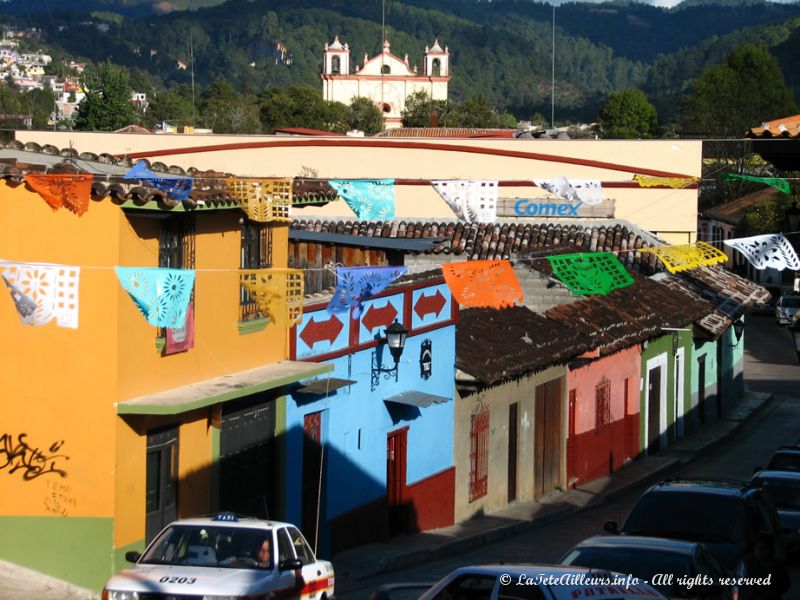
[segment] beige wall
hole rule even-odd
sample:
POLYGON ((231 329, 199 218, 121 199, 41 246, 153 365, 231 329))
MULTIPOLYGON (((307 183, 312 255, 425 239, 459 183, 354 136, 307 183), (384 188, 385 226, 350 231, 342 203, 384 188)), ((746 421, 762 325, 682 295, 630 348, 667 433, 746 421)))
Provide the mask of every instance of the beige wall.
MULTIPOLYGON (((534 496, 533 460, 534 450, 535 391, 537 385, 566 376, 566 366, 555 366, 524 378, 493 387, 465 397, 457 396, 455 410, 454 463, 456 471, 455 492, 455 521, 459 522, 470 518, 480 511, 491 513, 508 506, 508 433, 509 405, 518 402, 517 473, 517 499, 521 501, 533 500, 534 496), (489 458, 487 495, 472 502, 469 501, 471 438, 471 416, 485 409, 490 410, 489 425, 489 458)), ((560 478, 563 484, 565 477, 565 466, 563 461, 566 445, 565 383, 562 387, 562 438, 560 478)))
MULTIPOLYGON (((287 177, 304 175, 325 178, 463 179, 497 179, 503 181, 527 181, 564 176, 575 179, 593 179, 605 182, 632 182, 635 173, 654 170, 690 176, 701 176, 702 141, 681 140, 624 140, 448 139, 319 138, 278 136, 174 135, 148 135, 76 132, 17 131, 17 139, 99 153, 124 154, 146 153, 151 160, 179 166, 224 171, 240 176, 287 177), (563 159, 610 163, 605 165, 562 163, 563 159), (485 151, 522 154, 518 156, 496 156, 485 151), (196 149, 188 154, 169 153, 176 149, 196 149)), ((617 218, 627 220, 673 243, 695 242, 697 215, 697 189, 619 188, 606 187, 606 196, 615 200, 617 218)), ((422 218, 454 220, 453 213, 429 185, 397 185, 396 190, 397 219, 422 218)), ((308 207, 295 212, 296 217, 355 217, 342 201, 322 207, 308 207)), ((517 188, 501 187, 501 196, 542 197, 543 192, 531 184, 517 188)))

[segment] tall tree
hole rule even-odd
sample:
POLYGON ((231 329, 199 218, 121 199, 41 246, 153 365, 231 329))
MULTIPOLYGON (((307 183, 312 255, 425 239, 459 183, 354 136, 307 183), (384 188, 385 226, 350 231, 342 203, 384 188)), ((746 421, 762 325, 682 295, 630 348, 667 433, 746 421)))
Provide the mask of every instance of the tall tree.
POLYGON ((336 102, 328 102, 324 100, 318 88, 307 85, 297 85, 282 89, 267 88, 259 96, 261 122, 266 131, 272 133, 276 128, 289 127, 302 127, 322 130, 344 132, 347 128, 347 107, 343 104, 336 102))
POLYGON ((252 97, 242 97, 228 81, 220 79, 211 84, 204 92, 201 99, 202 120, 205 125, 211 127, 215 133, 258 133, 260 129, 259 113, 256 99, 252 97))
POLYGON ((602 137, 614 139, 635 139, 656 137, 658 133, 658 116, 655 108, 648 100, 644 93, 637 89, 625 89, 610 94, 600 111, 598 117, 602 137))
POLYGON ((128 72, 124 68, 105 62, 96 69, 88 69, 84 73, 84 88, 86 92, 86 96, 79 106, 75 126, 77 130, 113 131, 134 123, 136 119, 136 111, 132 101, 128 72))
POLYGON ((194 114, 192 103, 191 90, 185 86, 180 88, 173 88, 169 90, 156 92, 148 101, 148 108, 144 116, 145 125, 151 127, 167 122, 173 125, 185 125, 194 124, 194 114))
POLYGON ((694 83, 691 93, 685 100, 680 118, 682 133, 686 135, 698 135, 710 137, 741 137, 752 127, 766 121, 797 113, 797 106, 785 82, 783 73, 776 59, 763 47, 750 44, 736 49, 727 56, 722 63, 705 71, 694 83))
POLYGON ((348 108, 348 116, 347 120, 350 129, 357 129, 369 134, 374 134, 383 131, 384 125, 384 121, 383 114, 373 101, 365 97, 357 97, 352 100, 348 108))

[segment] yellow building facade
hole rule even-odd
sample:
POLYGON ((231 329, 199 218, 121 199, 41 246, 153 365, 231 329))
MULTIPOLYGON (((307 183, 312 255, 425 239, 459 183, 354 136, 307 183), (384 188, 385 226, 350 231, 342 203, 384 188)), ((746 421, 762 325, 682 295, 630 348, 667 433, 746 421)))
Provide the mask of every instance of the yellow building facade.
MULTIPOLYGON (((329 370, 326 364, 288 362, 288 327, 244 314, 238 269, 242 266, 244 228, 252 225, 240 209, 185 211, 181 205, 169 210, 152 206, 124 208, 109 198, 93 199, 81 218, 64 209, 55 211, 25 184, 13 185, 6 180, 0 182, 0 260, 19 263, 44 263, 79 267, 77 328, 59 327, 55 321, 36 327, 22 324, 10 293, 0 293, 0 329, 3 333, 0 367, 0 436, 0 476, 3 482, 0 500, 0 557, 97 591, 109 576, 124 565, 124 552, 143 549, 146 539, 172 519, 229 508, 246 511, 221 490, 261 485, 272 490, 280 485, 280 466, 270 470, 270 482, 252 482, 238 457, 248 449, 236 440, 235 427, 245 423, 263 431, 276 465, 279 461, 286 385, 329 370), (149 325, 116 277, 115 266, 158 267, 179 239, 184 264, 170 266, 195 269, 192 347, 172 352, 166 330, 149 325), (255 416, 267 410, 272 417, 258 425, 255 416), (170 237, 170 231, 182 231, 180 238, 170 237)), ((261 226, 271 268, 287 266, 287 223, 261 226)), ((277 497, 269 507, 270 516, 280 515, 277 497)), ((263 490, 252 489, 260 504, 263 490)))

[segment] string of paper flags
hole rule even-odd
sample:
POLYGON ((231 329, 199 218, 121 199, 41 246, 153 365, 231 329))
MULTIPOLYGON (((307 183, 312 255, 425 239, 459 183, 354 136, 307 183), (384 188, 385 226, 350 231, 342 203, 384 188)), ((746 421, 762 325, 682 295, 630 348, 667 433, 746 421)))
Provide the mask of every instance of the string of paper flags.
MULTIPOLYGON (((290 208, 294 204, 293 190, 294 178, 268 178, 224 177, 224 186, 230 198, 238 203, 251 220, 259 222, 289 221, 290 208)), ((499 180, 431 180, 419 182, 430 184, 461 221, 485 223, 496 221, 500 184, 499 180)), ((325 181, 353 211, 359 220, 393 220, 395 216, 395 179, 330 179, 325 181)), ((80 217, 88 210, 95 175, 80 173, 27 173, 24 177, 25 182, 55 210, 64 207, 80 217)), ((531 180, 527 182, 570 202, 592 205, 601 204, 605 198, 603 184, 600 180, 569 179, 563 176, 550 179, 531 180)), ((173 201, 184 202, 190 199, 193 187, 194 178, 154 174, 144 161, 138 161, 121 179, 127 182, 137 182, 160 191, 173 201)), ((697 177, 659 177, 635 175, 632 182, 643 188, 653 187, 679 189, 695 185, 701 180, 697 177)), ((791 192, 789 180, 728 173, 721 178, 725 180, 741 179, 758 182, 773 186, 787 194, 791 192)))
MULTIPOLYGON (((26 325, 39 326, 55 320, 59 327, 78 328, 80 266, 15 262, 0 260, 0 274, 9 290, 21 322, 26 325)), ((151 326, 178 328, 183 326, 194 287, 197 270, 136 267, 114 267, 119 283, 151 326)), ((509 260, 484 260, 441 264, 444 279, 456 301, 466 307, 486 307, 500 309, 524 300, 522 289, 509 260)), ((211 269, 207 271, 234 271, 239 273, 239 284, 245 288, 259 309, 280 326, 291 326, 302 320, 304 295, 304 269, 271 268, 267 269, 211 269)), ((604 295, 633 284, 633 279, 614 252, 594 252, 546 256, 555 274, 574 295, 604 295)), ((354 317, 359 318, 365 301, 379 293, 408 272, 407 267, 376 266, 372 267, 338 267, 336 289, 327 307, 329 313, 352 312, 354 317)), ((800 270, 800 260, 792 246, 781 233, 726 240, 725 244, 741 252, 756 269, 800 270)), ((726 253, 704 242, 669 245, 642 248, 634 251, 655 254, 671 274, 727 261, 726 253)))

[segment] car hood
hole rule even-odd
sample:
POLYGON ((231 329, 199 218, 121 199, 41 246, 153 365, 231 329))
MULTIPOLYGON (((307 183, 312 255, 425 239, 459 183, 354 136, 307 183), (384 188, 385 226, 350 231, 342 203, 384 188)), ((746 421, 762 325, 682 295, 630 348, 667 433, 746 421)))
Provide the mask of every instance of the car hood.
POLYGON ((139 565, 133 568, 125 570, 114 576, 106 583, 106 588, 110 590, 145 592, 157 592, 165 594, 186 595, 224 594, 235 595, 245 595, 253 592, 271 589, 278 587, 277 575, 271 571, 262 572, 254 569, 241 569, 210 567, 162 565, 139 565))

